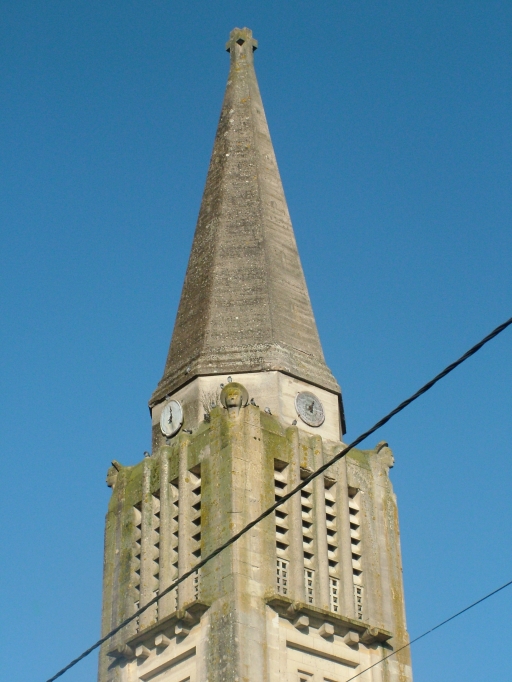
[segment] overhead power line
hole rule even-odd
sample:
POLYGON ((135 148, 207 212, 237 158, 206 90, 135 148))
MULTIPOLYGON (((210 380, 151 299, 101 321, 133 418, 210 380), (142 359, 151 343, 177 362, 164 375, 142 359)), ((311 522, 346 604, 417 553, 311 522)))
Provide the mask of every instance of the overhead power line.
POLYGON ((384 657, 375 663, 361 671, 347 680, 345 682, 351 682, 367 671, 395 655, 401 651, 409 647, 413 644, 471 609, 511 585, 512 585, 512 579, 510 581, 489 593, 453 615, 434 626, 420 635, 414 638, 409 642, 384 657))
POLYGON ((223 551, 233 544, 241 537, 306 486, 315 478, 320 475, 335 463, 347 455, 347 453, 384 425, 413 402, 433 387, 437 383, 478 351, 512 324, 512 318, 509 318, 442 371, 370 428, 359 436, 342 450, 300 482, 296 487, 282 497, 266 510, 206 557, 200 561, 191 569, 185 573, 155 597, 97 641, 53 676, 46 681, 53 682, 95 650, 166 595, 223 551))

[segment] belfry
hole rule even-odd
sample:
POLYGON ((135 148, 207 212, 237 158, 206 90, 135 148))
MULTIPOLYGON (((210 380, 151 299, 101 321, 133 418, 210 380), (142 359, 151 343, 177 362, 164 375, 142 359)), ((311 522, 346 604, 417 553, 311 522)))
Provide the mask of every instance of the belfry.
MULTIPOLYGON (((152 418, 152 452, 134 467, 114 461, 106 479, 113 493, 106 520, 102 630, 103 636, 159 594, 340 450, 345 427, 340 387, 325 363, 252 62, 257 45, 249 29, 233 29, 226 47, 230 55, 230 71, 190 257, 164 373, 149 402, 152 418)), ((167 593, 101 647, 98 682, 345 682, 392 653, 398 652, 360 676, 361 682, 411 682, 412 676, 408 649, 396 651, 407 643, 397 509, 389 474, 394 455, 383 441, 372 450, 354 450, 174 589, 167 593)))

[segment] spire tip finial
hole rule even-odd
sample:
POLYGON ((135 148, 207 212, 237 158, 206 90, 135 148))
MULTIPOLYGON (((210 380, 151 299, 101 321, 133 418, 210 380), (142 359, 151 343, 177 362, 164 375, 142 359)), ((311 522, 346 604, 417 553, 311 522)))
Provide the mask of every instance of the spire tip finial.
POLYGON ((252 47, 253 52, 257 49, 258 45, 258 41, 253 38, 252 30, 246 27, 241 29, 236 27, 230 33, 230 38, 226 45, 226 51, 231 52, 235 45, 242 47, 247 41, 252 47))

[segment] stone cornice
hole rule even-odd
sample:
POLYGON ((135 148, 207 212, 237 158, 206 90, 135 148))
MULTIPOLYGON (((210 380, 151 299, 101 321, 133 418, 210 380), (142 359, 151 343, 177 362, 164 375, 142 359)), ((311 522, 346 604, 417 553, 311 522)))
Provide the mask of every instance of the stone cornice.
POLYGON ((320 627, 322 623, 329 623, 343 631, 343 634, 348 631, 356 631, 359 635, 360 641, 366 644, 371 644, 376 642, 385 643, 393 637, 393 633, 360 620, 352 619, 342 615, 301 602, 294 602, 290 599, 279 594, 274 594, 266 599, 266 603, 281 616, 292 622, 297 622, 297 618, 301 616, 306 616, 312 623, 320 627))

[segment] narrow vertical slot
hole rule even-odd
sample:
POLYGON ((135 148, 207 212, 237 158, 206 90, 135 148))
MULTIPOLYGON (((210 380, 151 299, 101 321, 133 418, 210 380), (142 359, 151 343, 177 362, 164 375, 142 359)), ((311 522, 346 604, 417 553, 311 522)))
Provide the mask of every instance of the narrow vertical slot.
POLYGON ((325 493, 325 506, 327 537, 328 560, 329 574, 329 598, 330 610, 335 613, 340 613, 339 588, 339 556, 338 523, 336 496, 336 481, 327 476, 324 477, 325 493))
MULTIPOLYGON (((133 613, 138 610, 140 603, 140 577, 141 555, 141 528, 142 524, 141 503, 139 502, 132 508, 133 520, 133 542, 132 549, 131 572, 132 595, 133 603, 133 613)), ((136 632, 140 630, 139 617, 136 620, 136 632)))
MULTIPOLYGON (((313 605, 315 601, 314 587, 315 538, 314 533, 315 528, 313 510, 313 485, 310 483, 301 490, 302 532, 304 563, 304 573, 306 602, 313 605)), ((306 478, 311 472, 301 469, 300 475, 302 479, 306 478)))
MULTIPOLYGON (((191 535, 191 550, 194 564, 201 560, 201 555, 202 551, 201 544, 201 495, 202 489, 200 464, 189 471, 191 490, 192 494, 191 499, 190 531, 191 535)), ((200 594, 200 571, 196 571, 193 577, 193 598, 198 601, 200 594)))
MULTIPOLYGON (((284 595, 288 595, 289 553, 289 529, 288 504, 286 503, 275 511, 275 535, 276 557, 276 588, 277 592, 284 595)), ((286 469, 287 464, 278 460, 274 460, 274 492, 276 501, 280 500, 284 494, 288 491, 288 473, 286 469)))
MULTIPOLYGON (((179 574, 178 565, 179 539, 178 527, 179 515, 179 479, 177 478, 170 483, 170 497, 172 502, 171 511, 171 542, 172 564, 172 579, 173 581, 177 579, 179 574)), ((176 587, 172 592, 175 610, 178 610, 178 591, 176 587)))
POLYGON ((361 526, 360 491, 349 487, 349 512, 351 536, 352 566, 354 593, 354 605, 356 618, 360 620, 364 620, 365 613, 364 594, 364 590, 361 543, 361 526))

